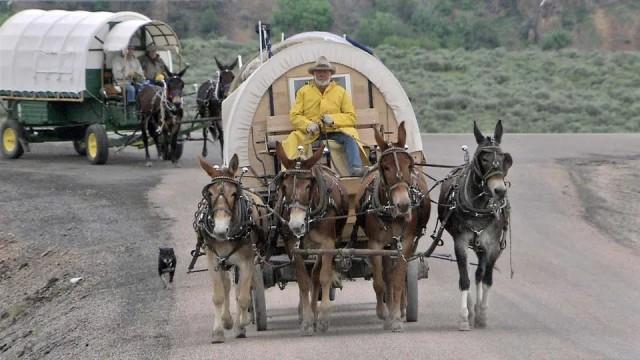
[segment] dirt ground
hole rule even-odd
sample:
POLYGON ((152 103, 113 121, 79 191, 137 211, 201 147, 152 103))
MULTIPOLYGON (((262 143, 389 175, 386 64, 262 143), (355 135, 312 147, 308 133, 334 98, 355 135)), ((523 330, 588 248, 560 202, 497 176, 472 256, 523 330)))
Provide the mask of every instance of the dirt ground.
POLYGON ((172 312, 172 292, 158 292, 161 284, 154 272, 159 247, 167 241, 161 237, 164 219, 147 203, 146 192, 156 184, 159 177, 147 176, 129 166, 98 167, 87 165, 85 160, 65 151, 57 154, 58 148, 54 147, 52 157, 41 157, 37 161, 26 159, 15 161, 0 160, 0 359, 43 359, 144 358, 146 349, 153 348, 161 353, 169 347, 166 337, 167 313, 172 312), (73 285, 71 278, 83 278, 73 285))
POLYGON ((638 230, 640 223, 640 156, 636 155, 627 157, 611 157, 599 155, 595 155, 590 159, 566 159, 559 162, 568 167, 572 180, 576 184, 582 203, 585 218, 620 243, 640 253, 640 234, 638 230))
MULTIPOLYGON (((103 167, 90 166, 67 151, 52 147, 52 155, 16 161, 0 160, 0 359, 132 359, 167 358, 171 345, 169 340, 172 327, 167 321, 175 306, 173 292, 160 290, 161 284, 155 272, 157 248, 171 242, 166 228, 172 223, 147 200, 147 193, 157 185, 165 169, 144 169, 135 157, 103 167), (70 280, 78 277, 83 279, 73 285, 70 280)), ((640 251, 640 239, 637 231, 640 221, 640 157, 609 157, 594 155, 587 158, 562 159, 558 162, 568 171, 578 190, 584 217, 632 251, 640 251)))

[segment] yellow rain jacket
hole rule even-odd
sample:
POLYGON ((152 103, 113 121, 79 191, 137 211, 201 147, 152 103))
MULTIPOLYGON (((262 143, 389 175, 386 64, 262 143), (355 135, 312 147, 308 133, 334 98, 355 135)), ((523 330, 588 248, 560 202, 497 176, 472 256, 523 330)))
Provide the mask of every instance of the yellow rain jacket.
POLYGON ((320 133, 308 134, 307 127, 313 123, 317 123, 322 131, 331 132, 342 132, 354 138, 358 144, 363 164, 367 164, 368 160, 361 144, 355 127, 356 121, 355 111, 351 99, 344 88, 331 81, 322 94, 313 80, 298 89, 295 104, 290 111, 290 121, 295 129, 283 142, 283 147, 288 157, 293 158, 297 157, 297 146, 302 145, 307 147, 319 138, 320 133), (331 126, 327 126, 321 121, 324 114, 330 115, 334 122, 331 126))

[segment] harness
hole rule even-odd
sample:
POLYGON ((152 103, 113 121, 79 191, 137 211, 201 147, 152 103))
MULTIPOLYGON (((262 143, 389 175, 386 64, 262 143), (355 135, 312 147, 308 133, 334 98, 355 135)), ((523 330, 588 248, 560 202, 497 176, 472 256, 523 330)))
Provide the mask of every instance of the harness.
POLYGON ((497 156, 503 152, 493 141, 491 145, 479 147, 471 163, 462 168, 454 170, 449 176, 452 180, 452 185, 447 196, 446 204, 440 204, 448 207, 449 211, 445 214, 438 230, 438 239, 452 215, 458 218, 462 228, 474 233, 474 238, 468 246, 477 252, 483 251, 478 242, 479 236, 485 229, 495 221, 503 219, 505 223, 502 233, 500 244, 501 252, 506 246, 506 237, 510 219, 510 204, 506 195, 498 202, 489 197, 484 207, 478 207, 474 205, 474 201, 490 194, 487 183, 488 179, 497 175, 505 176, 504 172, 497 160, 497 156), (490 168, 483 174, 479 159, 481 153, 491 153, 493 157, 490 168), (480 194, 472 194, 472 187, 477 179, 481 190, 480 194))
POLYGON ((202 192, 203 199, 199 202, 198 207, 194 215, 193 227, 197 234, 204 240, 202 245, 206 246, 210 250, 217 256, 218 262, 218 266, 215 270, 229 270, 232 266, 227 262, 231 256, 244 245, 246 239, 253 229, 254 224, 251 213, 250 201, 243 192, 241 184, 232 177, 224 176, 213 177, 210 183, 203 187, 202 192), (223 239, 219 237, 213 231, 213 219, 217 211, 225 212, 231 216, 231 223, 223 239), (212 186, 221 183, 230 183, 235 187, 237 196, 233 204, 229 203, 225 195, 225 187, 221 186, 220 191, 212 198, 209 190, 212 186), (233 249, 228 254, 221 256, 215 249, 213 245, 216 241, 229 241, 233 243, 233 249), (224 200, 226 207, 213 207, 221 196, 224 200))
MULTIPOLYGON (((344 215, 337 205, 334 199, 331 195, 332 187, 327 186, 326 179, 323 173, 327 168, 323 166, 315 166, 311 169, 300 169, 301 162, 297 160, 295 168, 282 171, 275 179, 276 186, 279 187, 284 178, 288 176, 293 177, 293 192, 291 199, 287 199, 285 194, 283 194, 281 205, 282 220, 287 221, 289 218, 291 209, 297 208, 305 211, 305 227, 308 233, 312 224, 319 221, 325 217, 329 209, 332 208, 338 216, 344 215), (312 184, 317 185, 318 199, 315 198, 313 188, 310 191, 310 197, 307 204, 302 204, 299 198, 297 183, 298 179, 313 180, 312 184)), ((341 199, 343 195, 340 186, 337 186, 341 199)), ((329 180, 335 185, 334 178, 329 176, 329 180)), ((297 236, 300 241, 304 235, 297 236)), ((301 245, 299 240, 298 245, 301 245)))
MULTIPOLYGON (((395 188, 402 187, 406 188, 410 198, 410 209, 417 209, 416 217, 420 218, 420 208, 425 195, 416 184, 416 174, 411 170, 411 182, 407 183, 402 177, 398 158, 399 154, 408 157, 410 161, 410 168, 413 169, 414 159, 409 153, 406 148, 396 147, 390 147, 381 153, 377 167, 379 172, 374 179, 367 187, 361 201, 359 208, 359 213, 373 212, 385 231, 389 231, 391 227, 390 225, 396 218, 393 211, 398 207, 393 202, 391 194, 395 188), (393 156, 396 168, 395 177, 397 181, 391 186, 385 177, 382 169, 379 164, 387 156, 393 156), (381 199, 381 193, 384 193, 386 200, 385 204, 381 199)), ((404 259, 402 251, 402 242, 407 227, 403 227, 400 235, 392 236, 396 243, 396 248, 404 259)), ((357 235, 357 230, 361 223, 357 220, 352 231, 350 244, 354 242, 357 235)), ((426 227, 426 223, 417 231, 418 237, 422 236, 426 227)))

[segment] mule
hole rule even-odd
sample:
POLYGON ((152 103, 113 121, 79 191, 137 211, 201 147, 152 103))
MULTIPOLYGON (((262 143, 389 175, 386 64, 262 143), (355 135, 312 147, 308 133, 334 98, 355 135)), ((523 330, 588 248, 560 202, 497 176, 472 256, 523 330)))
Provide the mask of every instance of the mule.
POLYGON ((470 330, 473 326, 486 327, 489 292, 493 282, 493 271, 495 263, 506 245, 506 237, 509 224, 510 209, 505 178, 513 162, 511 155, 502 151, 500 145, 503 133, 502 122, 498 121, 495 127, 493 137, 485 137, 474 121, 474 134, 478 146, 471 162, 462 168, 454 170, 441 185, 438 210, 438 216, 441 223, 453 239, 459 274, 459 288, 461 292, 461 306, 459 316, 459 330, 470 330), (470 283, 467 264, 467 248, 471 248, 478 257, 478 266, 475 274, 476 292, 476 302, 475 306, 469 293, 470 283))
POLYGON ((393 262, 378 255, 371 257, 373 285, 376 296, 376 315, 384 321, 383 329, 402 332, 403 327, 402 320, 406 307, 406 289, 407 259, 413 255, 417 247, 418 240, 426 227, 430 214, 430 203, 426 176, 414 168, 414 159, 405 148, 406 132, 403 121, 397 131, 397 143, 391 144, 386 142, 378 129, 374 129, 376 141, 381 151, 378 163, 364 178, 356 198, 359 213, 352 234, 352 239, 357 233, 358 227, 362 227, 368 239, 368 249, 381 250, 388 247, 398 249, 399 257, 393 262))
POLYGON ((330 306, 330 291, 334 277, 333 254, 318 255, 310 275, 306 269, 303 255, 294 253, 294 248, 316 248, 333 251, 346 223, 346 215, 348 211, 348 193, 339 180, 337 174, 327 167, 315 163, 323 156, 323 147, 315 151, 311 157, 305 160, 300 157, 293 159, 288 158, 280 142, 276 142, 276 155, 285 169, 278 176, 275 212, 284 220, 279 226, 287 253, 293 261, 300 295, 299 310, 301 321, 301 331, 304 336, 312 335, 315 329, 320 332, 325 332, 329 329, 330 306), (321 302, 318 307, 318 298, 321 292, 321 302))
POLYGON ((251 288, 255 269, 254 260, 256 247, 265 244, 268 227, 266 210, 259 196, 244 189, 241 183, 235 177, 238 167, 238 157, 234 154, 227 168, 214 167, 200 157, 199 160, 201 168, 211 177, 211 182, 202 189, 203 198, 199 205, 194 224, 199 244, 203 244, 208 262, 208 269, 213 287, 214 321, 212 343, 221 343, 225 341, 224 329, 235 329, 235 337, 240 338, 246 337, 246 327, 251 320, 248 311, 251 301, 251 288), (237 313, 233 321, 230 312, 230 288, 231 283, 229 271, 233 265, 236 269, 238 280, 236 290, 237 313))
POLYGON ((198 113, 201 118, 208 118, 213 117, 218 119, 212 121, 210 125, 203 127, 203 143, 202 156, 206 157, 208 153, 207 148, 207 140, 208 142, 207 131, 211 132, 212 138, 219 141, 220 145, 221 157, 223 154, 223 148, 224 144, 223 131, 221 121, 221 111, 222 101, 227 97, 231 83, 235 78, 233 71, 238 61, 237 59, 232 63, 228 65, 221 64, 219 60, 214 57, 218 68, 216 80, 208 80, 201 84, 197 91, 197 100, 198 113))
POLYGON ((188 68, 188 66, 178 73, 174 74, 165 67, 168 78, 165 82, 165 86, 149 85, 145 86, 139 93, 137 97, 137 106, 140 122, 142 138, 145 150, 145 154, 146 166, 150 167, 152 165, 150 158, 148 147, 148 136, 151 135, 158 151, 158 158, 162 157, 166 160, 171 159, 173 164, 177 164, 178 153, 177 148, 177 140, 183 116, 183 95, 184 83, 182 77, 188 68), (160 141, 159 135, 162 135, 162 141, 160 141))

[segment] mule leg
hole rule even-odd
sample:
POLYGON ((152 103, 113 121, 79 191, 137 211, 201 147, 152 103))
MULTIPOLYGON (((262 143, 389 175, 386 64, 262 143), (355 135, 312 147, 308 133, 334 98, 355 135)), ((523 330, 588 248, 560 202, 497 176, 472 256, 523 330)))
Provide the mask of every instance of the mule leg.
POLYGON ((303 336, 309 336, 313 335, 313 324, 314 324, 309 297, 311 288, 311 280, 307 272, 304 264, 304 260, 301 255, 295 255, 296 279, 299 287, 300 303, 302 310, 302 318, 301 331, 303 336))
POLYGON ((170 151, 172 162, 176 167, 179 167, 177 156, 177 145, 178 137, 181 125, 182 124, 178 121, 177 121, 172 130, 171 141, 171 149, 170 151))
POLYGON ((459 272, 459 288, 461 292, 461 304, 459 316, 459 330, 466 331, 471 330, 471 324, 473 323, 472 300, 469 292, 470 282, 468 274, 467 261, 467 247, 470 236, 467 234, 454 238, 456 259, 459 272))
POLYGON ((202 153, 201 153, 203 157, 206 157, 208 153, 207 148, 207 126, 204 126, 202 130, 203 130, 203 144, 202 153))
POLYGON ((492 285, 492 279, 493 271, 496 259, 490 259, 486 265, 486 270, 483 277, 481 283, 479 280, 476 285, 478 289, 479 294, 477 299, 476 310, 475 326, 479 328, 484 328, 487 324, 487 312, 489 304, 489 291, 492 285))
POLYGON ((150 157, 148 147, 148 131, 149 115, 144 114, 142 115, 141 128, 141 133, 145 151, 145 162, 146 160, 145 166, 149 167, 153 165, 152 164, 150 160, 150 157))
MULTIPOLYGON (((390 303, 391 331, 398 332, 403 330, 402 315, 401 306, 402 308, 402 300, 406 295, 406 277, 408 264, 406 260, 402 259, 397 259, 397 260, 391 274, 390 283, 393 295, 390 303)), ((410 257, 414 246, 414 234, 405 234, 403 241, 403 253, 406 258, 410 257)))
MULTIPOLYGON (((319 281, 322 293, 322 298, 319 311, 318 322, 318 330, 321 332, 326 332, 329 327, 329 320, 331 308, 330 293, 333 277, 333 255, 322 255, 322 261, 320 271, 320 276, 319 281)), ((335 247, 331 244, 327 248, 331 249, 335 247)))
POLYGON ((311 277, 312 282, 311 293, 311 309, 314 315, 314 321, 318 321, 318 298, 320 294, 321 285, 320 284, 320 272, 322 265, 322 257, 318 257, 316 262, 313 267, 311 277))
POLYGON ((231 289, 230 272, 224 271, 220 271, 223 282, 224 289, 224 302, 223 309, 222 318, 224 329, 229 330, 233 328, 233 319, 230 312, 230 293, 231 289))
POLYGON ((220 156, 223 157, 224 139, 223 131, 221 123, 221 121, 215 121, 215 125, 217 129, 218 141, 219 139, 220 145, 220 156))
POLYGON ((236 337, 241 338, 246 338, 246 327, 250 321, 248 311, 251 299, 250 294, 252 281, 253 269, 252 259, 250 257, 245 259, 242 263, 238 265, 239 275, 239 281, 236 290, 237 310, 235 323, 236 329, 236 337))
POLYGON ((212 299, 214 306, 214 313, 213 336, 212 343, 222 343, 225 341, 222 317, 223 317, 223 309, 225 297, 225 289, 222 271, 214 271, 214 270, 218 264, 218 262, 215 256, 212 252, 207 250, 207 256, 209 271, 213 287, 213 294, 212 299))
MULTIPOLYGON (((373 286, 376 296, 376 314, 378 318, 385 321, 384 327, 386 330, 388 326, 387 321, 389 313, 386 305, 384 301, 385 293, 385 280, 383 277, 383 271, 382 256, 371 256, 373 286)), ((379 242, 369 241, 369 249, 376 250, 382 250, 382 243, 379 242)))

